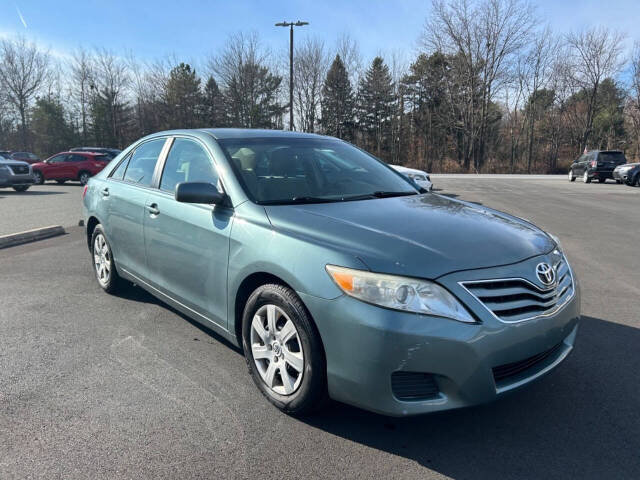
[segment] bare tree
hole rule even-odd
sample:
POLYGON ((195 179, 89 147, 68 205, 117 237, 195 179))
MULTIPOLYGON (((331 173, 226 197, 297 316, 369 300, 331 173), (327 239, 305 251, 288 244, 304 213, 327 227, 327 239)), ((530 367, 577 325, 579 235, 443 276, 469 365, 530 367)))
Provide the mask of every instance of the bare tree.
POLYGON ((547 26, 533 36, 530 46, 523 60, 520 74, 528 99, 527 109, 526 107, 528 130, 527 161, 527 172, 531 174, 531 167, 533 158, 535 125, 537 117, 538 97, 539 92, 548 87, 552 81, 558 59, 558 54, 560 45, 559 40, 547 26))
POLYGON ((126 63, 123 59, 104 49, 96 51, 95 58, 95 73, 94 81, 91 85, 94 103, 104 107, 104 117, 99 119, 94 118, 94 122, 98 119, 105 127, 108 123, 108 138, 103 139, 113 144, 118 144, 122 142, 123 116, 126 105, 126 90, 130 83, 130 75, 126 63))
POLYGON ((627 107, 627 111, 633 128, 636 144, 635 158, 640 160, 640 42, 637 42, 634 47, 631 58, 631 72, 630 95, 627 107))
POLYGON ((452 65, 456 71, 453 77, 462 84, 464 93, 460 98, 463 104, 457 107, 462 113, 463 128, 466 138, 463 154, 466 168, 473 154, 475 170, 480 169, 484 161, 486 137, 490 106, 498 92, 509 82, 510 68, 518 54, 526 44, 537 21, 533 7, 525 0, 433 0, 433 13, 425 28, 423 43, 428 50, 441 52, 456 58, 452 65))
POLYGON ((321 40, 307 38, 295 51, 294 62, 295 95, 294 102, 295 111, 301 130, 305 132, 314 132, 319 115, 322 88, 330 60, 329 56, 321 40))
POLYGON ((81 47, 73 53, 69 66, 70 70, 70 84, 71 96, 77 104, 80 116, 83 143, 86 144, 88 133, 88 114, 91 84, 94 84, 94 64, 93 59, 90 53, 81 47))
POLYGON ((14 40, 6 39, 0 40, 0 85, 9 101, 19 112, 21 123, 21 149, 27 149, 28 141, 28 121, 27 114, 31 101, 46 81, 49 70, 49 56, 47 52, 40 51, 36 45, 28 42, 22 37, 18 37, 14 40))
POLYGON ((357 85, 364 68, 362 57, 358 43, 347 33, 344 33, 339 36, 336 45, 336 52, 342 60, 345 66, 350 81, 352 85, 357 85))
POLYGON ((614 32, 602 27, 569 34, 566 39, 569 48, 572 76, 575 84, 586 91, 588 96, 581 141, 580 151, 585 150, 593 128, 593 121, 598 109, 597 101, 598 89, 604 79, 615 76, 621 70, 623 65, 622 58, 624 35, 614 32))

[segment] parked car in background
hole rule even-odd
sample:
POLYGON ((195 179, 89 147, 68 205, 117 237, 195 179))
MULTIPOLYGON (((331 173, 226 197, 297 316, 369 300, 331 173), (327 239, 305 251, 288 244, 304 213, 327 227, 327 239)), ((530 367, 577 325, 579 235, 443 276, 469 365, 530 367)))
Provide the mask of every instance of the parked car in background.
POLYGON ((423 188, 427 191, 431 191, 433 187, 429 174, 421 170, 406 167, 398 165, 389 165, 394 169, 400 173, 414 181, 418 185, 423 188))
POLYGON ((26 191, 34 182, 34 178, 32 174, 32 168, 28 163, 12 159, 8 159, 1 155, 0 156, 0 188, 8 188, 10 187, 19 192, 26 191))
POLYGON ((41 160, 38 156, 32 153, 28 152, 13 152, 10 156, 11 159, 27 162, 27 163, 32 164, 40 162, 41 160))
POLYGON ((69 150, 71 152, 90 152, 102 154, 107 156, 111 159, 115 158, 122 150, 112 148, 94 147, 77 147, 69 150))
MULTIPOLYGON (((119 159, 90 180, 81 197, 91 264, 99 286, 111 294, 128 279, 243 349, 250 374, 263 396, 288 414, 303 414, 321 406, 326 397, 388 415, 406 416, 485 403, 536 380, 560 365, 573 349, 580 316, 580 290, 558 240, 525 220, 485 207, 437 195, 421 193, 413 182, 361 150, 339 139, 295 132, 229 129, 163 131, 134 142, 119 159)), ((557 381, 552 386, 560 396, 564 387, 557 381)))
POLYGON ((628 185, 633 186, 640 187, 640 163, 631 163, 627 164, 621 165, 615 168, 613 174, 613 178, 619 183, 625 183, 628 185))
POLYGON ((12 152, 10 151, 4 151, 0 150, 0 156, 6 159, 9 159, 11 155, 12 152))
POLYGON ((581 177, 584 183, 589 183, 593 180, 597 180, 601 183, 605 183, 606 179, 613 178, 613 171, 617 166, 628 163, 622 151, 614 150, 592 150, 576 159, 570 167, 568 174, 569 181, 573 182, 576 178, 581 177))
POLYGON ((34 178, 36 184, 41 184, 48 180, 55 180, 60 184, 70 180, 78 180, 83 186, 87 183, 90 177, 101 171, 112 159, 106 155, 90 152, 62 152, 53 156, 42 162, 36 163, 32 165, 34 178))

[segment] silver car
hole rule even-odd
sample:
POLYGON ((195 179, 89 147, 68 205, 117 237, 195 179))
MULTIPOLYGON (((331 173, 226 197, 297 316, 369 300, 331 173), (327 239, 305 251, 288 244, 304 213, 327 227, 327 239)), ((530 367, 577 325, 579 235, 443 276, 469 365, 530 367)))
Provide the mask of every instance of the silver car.
POLYGON ((8 188, 10 187, 19 192, 27 191, 26 190, 35 183, 31 166, 27 162, 15 160, 10 160, 0 155, 0 188, 8 188))
POLYGON ((394 169, 403 175, 407 177, 413 181, 419 186, 429 192, 432 190, 433 186, 429 175, 427 172, 420 170, 406 167, 398 165, 389 165, 394 169))

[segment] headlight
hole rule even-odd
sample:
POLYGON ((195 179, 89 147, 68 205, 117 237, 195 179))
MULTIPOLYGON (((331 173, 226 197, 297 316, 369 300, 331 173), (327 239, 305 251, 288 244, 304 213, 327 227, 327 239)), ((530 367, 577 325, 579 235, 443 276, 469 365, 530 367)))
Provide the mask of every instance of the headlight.
POLYGON ((556 244, 557 249, 562 253, 564 251, 563 248, 562 244, 559 238, 555 235, 547 232, 547 234, 556 244))
POLYGON ((475 319, 455 297, 445 289, 434 282, 399 276, 380 274, 330 265, 326 265, 326 270, 342 291, 348 295, 365 302, 392 309, 425 314, 449 318, 467 323, 475 323, 475 319))

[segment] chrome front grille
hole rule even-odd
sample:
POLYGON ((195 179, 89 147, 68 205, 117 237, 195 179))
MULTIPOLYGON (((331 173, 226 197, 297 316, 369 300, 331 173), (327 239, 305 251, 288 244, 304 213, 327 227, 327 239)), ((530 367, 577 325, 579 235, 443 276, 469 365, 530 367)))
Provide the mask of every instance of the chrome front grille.
POLYGON ((15 175, 21 175, 28 174, 29 172, 29 167, 28 165, 16 164, 10 164, 7 166, 9 166, 15 175))
POLYGON ((535 318, 541 316, 549 316, 560 310, 574 295, 574 281, 567 261, 563 259, 554 265, 557 281, 554 286, 544 289, 523 278, 512 278, 461 282, 460 284, 497 318, 504 322, 518 322, 535 318))

